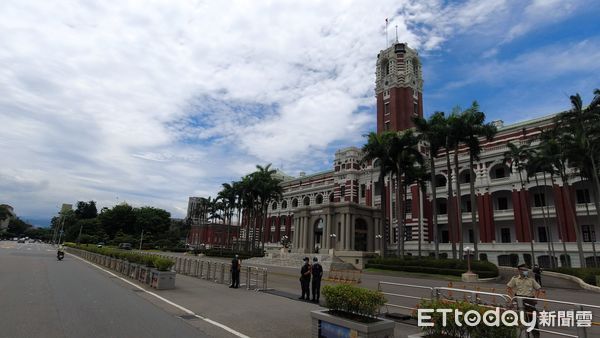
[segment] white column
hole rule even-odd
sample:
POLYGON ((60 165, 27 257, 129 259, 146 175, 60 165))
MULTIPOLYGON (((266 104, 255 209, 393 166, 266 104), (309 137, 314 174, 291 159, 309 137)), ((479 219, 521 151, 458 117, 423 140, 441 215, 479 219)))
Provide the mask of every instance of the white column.
POLYGON ((355 248, 355 217, 352 213, 350 216, 350 234, 349 238, 350 244, 349 246, 350 250, 354 250, 355 248))

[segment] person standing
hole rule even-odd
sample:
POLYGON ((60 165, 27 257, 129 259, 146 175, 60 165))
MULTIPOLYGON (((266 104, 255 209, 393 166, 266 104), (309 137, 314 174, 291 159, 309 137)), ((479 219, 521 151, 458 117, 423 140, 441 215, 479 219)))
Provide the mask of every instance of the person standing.
POLYGON ((535 264, 533 269, 532 270, 534 274, 535 281, 541 286, 542 286, 541 277, 542 270, 539 266, 538 264, 535 264))
POLYGON ((320 298, 320 289, 321 281, 323 273, 323 269, 319 262, 317 257, 314 257, 312 266, 311 270, 312 274, 312 301, 318 303, 320 298))
MULTIPOLYGON (((536 308, 537 300, 533 299, 539 297, 541 287, 535 280, 530 277, 528 268, 526 264, 522 264, 518 266, 519 275, 515 276, 507 283, 508 291, 508 295, 511 297, 517 296, 522 298, 523 305, 526 317, 528 321, 531 321, 532 312, 537 310, 536 308)), ((538 338, 540 334, 536 320, 535 329, 531 332, 534 338, 538 338)))
POLYGON ((298 298, 304 300, 309 300, 310 298, 310 285, 311 271, 311 267, 309 263, 309 259, 310 258, 306 257, 303 259, 304 263, 301 269, 300 284, 301 282, 302 296, 298 298))
POLYGON ((232 284, 231 282, 230 288, 238 288, 239 286, 241 263, 239 259, 239 256, 236 254, 234 258, 232 259, 230 273, 231 271, 231 278, 232 284))

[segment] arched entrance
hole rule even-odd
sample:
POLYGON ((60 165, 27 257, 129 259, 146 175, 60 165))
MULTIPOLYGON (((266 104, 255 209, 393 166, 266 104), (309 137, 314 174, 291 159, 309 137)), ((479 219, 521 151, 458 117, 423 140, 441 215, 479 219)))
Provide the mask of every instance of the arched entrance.
POLYGON ((366 221, 362 218, 358 218, 355 222, 354 245, 354 250, 359 251, 367 251, 368 235, 368 230, 366 221))
POLYGON ((316 252, 320 251, 318 250, 323 247, 322 243, 323 239, 323 232, 325 224, 324 223, 324 219, 320 218, 314 222, 314 246, 313 248, 315 252, 316 252))

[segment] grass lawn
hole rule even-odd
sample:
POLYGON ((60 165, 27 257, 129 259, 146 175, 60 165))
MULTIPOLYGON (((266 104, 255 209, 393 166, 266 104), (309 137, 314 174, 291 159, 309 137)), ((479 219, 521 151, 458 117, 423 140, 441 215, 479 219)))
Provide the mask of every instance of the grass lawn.
POLYGON ((402 277, 406 277, 421 278, 430 279, 434 278, 439 280, 456 281, 460 281, 462 280, 460 276, 449 275, 435 274, 420 273, 400 271, 380 269, 376 268, 367 268, 362 271, 368 274, 374 274, 391 276, 402 277))

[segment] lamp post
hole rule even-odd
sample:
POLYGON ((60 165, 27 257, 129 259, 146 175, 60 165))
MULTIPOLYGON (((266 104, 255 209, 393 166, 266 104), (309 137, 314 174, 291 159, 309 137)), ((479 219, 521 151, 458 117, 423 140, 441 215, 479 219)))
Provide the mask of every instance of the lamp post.
POLYGON ((383 237, 381 234, 378 234, 374 237, 378 240, 378 245, 380 251, 382 248, 381 241, 383 237))
POLYGON ((465 250, 467 254, 467 259, 468 269, 467 273, 472 273, 471 268, 471 256, 470 251, 472 250, 470 247, 466 247, 465 250))
POLYGON ((336 237, 337 237, 335 233, 333 233, 329 235, 331 242, 331 249, 334 250, 335 250, 335 246, 336 242, 335 244, 336 237))

